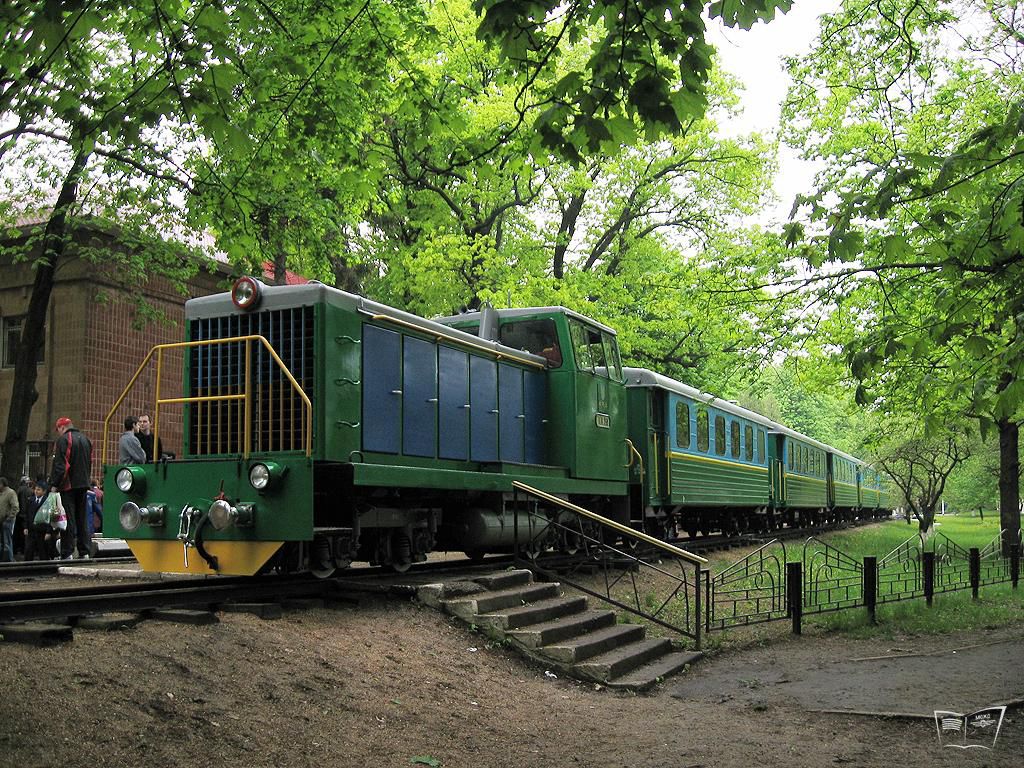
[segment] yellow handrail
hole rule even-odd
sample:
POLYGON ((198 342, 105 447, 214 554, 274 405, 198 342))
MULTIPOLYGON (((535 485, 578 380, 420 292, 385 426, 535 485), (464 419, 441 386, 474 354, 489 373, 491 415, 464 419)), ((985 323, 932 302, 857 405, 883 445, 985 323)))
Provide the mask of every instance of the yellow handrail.
POLYGON ((679 548, 612 520, 553 495, 518 481, 512 481, 513 487, 540 498, 551 503, 574 512, 636 539, 670 554, 694 564, 700 565, 709 563, 706 559, 685 550, 679 548))
POLYGON ((105 464, 108 456, 108 436, 110 420, 135 386, 142 373, 156 354, 157 362, 153 431, 154 449, 159 443, 159 411, 161 405, 212 402, 244 401, 245 419, 243 441, 243 458, 248 458, 252 451, 251 419, 252 409, 252 398, 251 342, 258 342, 263 346, 303 403, 306 427, 304 451, 308 458, 312 453, 313 414, 311 401, 267 339, 261 335, 253 334, 220 339, 169 343, 154 346, 140 364, 104 420, 101 459, 105 464), (162 398, 160 390, 164 351, 168 350, 236 343, 245 342, 245 367, 244 388, 242 392, 222 395, 162 398))

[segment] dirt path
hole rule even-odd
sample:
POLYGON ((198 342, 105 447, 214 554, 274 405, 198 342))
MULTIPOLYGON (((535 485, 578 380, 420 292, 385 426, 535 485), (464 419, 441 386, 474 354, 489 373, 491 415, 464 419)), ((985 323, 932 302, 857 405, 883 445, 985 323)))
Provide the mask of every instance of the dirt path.
MULTIPOLYGON (((73 643, 48 649, 0 643, 0 768, 19 766, 313 766, 317 768, 422 765, 499 768, 585 766, 648 768, 787 766, 1021 766, 1024 740, 1021 710, 1012 713, 994 751, 941 749, 932 722, 820 714, 806 709, 856 700, 877 690, 903 691, 914 710, 979 705, 991 699, 963 688, 950 656, 905 660, 854 663, 851 659, 884 654, 904 645, 854 642, 833 637, 788 639, 699 664, 683 677, 646 696, 618 694, 550 676, 437 613, 408 602, 379 602, 356 609, 289 611, 282 620, 264 621, 242 614, 222 614, 220 624, 200 626, 147 622, 121 632, 76 631, 73 643), (956 692, 944 681, 954 674, 956 692)), ((1000 666, 983 679, 1001 694, 1020 688, 1021 638, 1011 632, 936 640, 936 649, 997 640, 1001 643, 962 658, 1000 666)), ((964 667, 962 679, 978 681, 978 675, 964 667)))

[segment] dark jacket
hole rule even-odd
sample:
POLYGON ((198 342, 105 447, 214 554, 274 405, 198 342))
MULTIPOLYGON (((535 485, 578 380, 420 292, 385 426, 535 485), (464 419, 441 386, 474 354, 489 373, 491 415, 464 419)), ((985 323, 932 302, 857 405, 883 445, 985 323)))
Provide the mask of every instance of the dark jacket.
POLYGON ((148 434, 140 432, 136 434, 145 454, 145 463, 151 463, 159 459, 162 454, 162 440, 158 441, 157 451, 154 454, 154 436, 152 432, 148 434))
POLYGON ((62 435, 57 438, 54 445, 54 452, 50 483, 61 491, 76 489, 87 489, 90 483, 92 446, 88 438, 76 428, 72 426, 62 435))

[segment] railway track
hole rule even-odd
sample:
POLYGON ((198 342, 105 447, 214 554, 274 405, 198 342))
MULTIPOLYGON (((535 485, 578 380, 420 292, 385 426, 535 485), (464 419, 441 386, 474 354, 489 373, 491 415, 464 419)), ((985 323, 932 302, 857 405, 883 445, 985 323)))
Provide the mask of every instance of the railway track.
POLYGON ((227 603, 276 601, 305 598, 344 599, 347 593, 337 580, 320 580, 310 577, 271 577, 230 577, 199 580, 193 579, 94 585, 83 588, 62 588, 0 594, 0 624, 70 618, 109 613, 131 613, 173 608, 211 609, 227 603))

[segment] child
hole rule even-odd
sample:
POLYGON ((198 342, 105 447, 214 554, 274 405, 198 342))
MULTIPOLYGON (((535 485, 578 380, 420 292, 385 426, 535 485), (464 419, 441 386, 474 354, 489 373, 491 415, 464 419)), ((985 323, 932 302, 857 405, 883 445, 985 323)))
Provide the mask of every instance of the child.
POLYGON ((55 494, 48 493, 47 488, 48 482, 40 481, 34 484, 34 496, 26 513, 26 520, 30 520, 30 527, 26 532, 26 546, 25 561, 37 559, 43 560, 54 559, 57 555, 56 544, 56 534, 51 523, 51 518, 56 512, 55 494))

